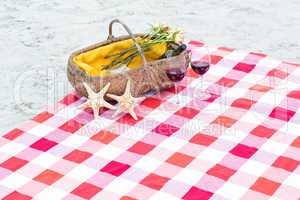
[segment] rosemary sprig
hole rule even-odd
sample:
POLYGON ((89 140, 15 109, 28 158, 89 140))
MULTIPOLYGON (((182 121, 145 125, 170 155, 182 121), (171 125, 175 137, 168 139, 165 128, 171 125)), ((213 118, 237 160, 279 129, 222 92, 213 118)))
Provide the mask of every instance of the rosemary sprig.
MULTIPOLYGON (((143 36, 139 42, 142 51, 145 52, 149 51, 153 45, 158 44, 167 43, 165 44, 174 43, 178 43, 183 42, 178 40, 179 39, 183 39, 183 32, 179 30, 171 30, 168 26, 160 24, 156 26, 152 26, 149 32, 143 36)), ((113 58, 113 60, 110 64, 104 65, 101 66, 101 69, 107 69, 120 67, 122 65, 126 65, 128 66, 135 57, 140 55, 135 45, 133 43, 133 45, 126 49, 120 52, 113 54, 108 55, 104 58, 113 58), (128 54, 130 55, 125 55, 128 54)))

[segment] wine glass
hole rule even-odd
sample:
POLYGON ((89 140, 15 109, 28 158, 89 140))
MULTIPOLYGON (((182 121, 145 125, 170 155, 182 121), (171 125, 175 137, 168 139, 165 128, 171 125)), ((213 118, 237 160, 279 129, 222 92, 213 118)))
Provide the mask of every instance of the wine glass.
POLYGON ((172 81, 174 84, 175 93, 176 97, 176 104, 179 104, 180 102, 178 94, 178 83, 185 77, 187 69, 187 65, 182 61, 175 61, 174 59, 170 58, 169 59, 169 63, 170 63, 166 68, 166 74, 170 81, 172 81))
POLYGON ((198 48, 192 53, 192 60, 195 60, 191 62, 191 67, 195 73, 196 73, 201 76, 200 77, 201 90, 200 91, 199 98, 202 100, 206 100, 210 98, 212 96, 204 90, 203 89, 203 75, 209 70, 211 63, 211 56, 209 52, 209 47, 206 45, 203 46, 198 48))

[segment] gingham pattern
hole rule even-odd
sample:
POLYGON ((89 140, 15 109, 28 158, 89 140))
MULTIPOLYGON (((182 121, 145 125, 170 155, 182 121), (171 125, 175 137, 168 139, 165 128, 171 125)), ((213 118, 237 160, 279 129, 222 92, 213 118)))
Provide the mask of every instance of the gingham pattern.
MULTIPOLYGON (((300 112, 296 109, 300 108, 300 65, 275 60, 263 54, 245 52, 227 48, 211 48, 213 65, 205 76, 205 89, 213 95, 206 101, 199 100, 200 78, 190 70, 180 86, 181 105, 174 104, 175 100, 173 89, 142 100, 136 109, 139 120, 134 122, 128 115, 121 115, 114 119, 111 117, 112 111, 105 110, 100 113, 100 123, 95 122, 90 109, 82 111, 75 108, 85 100, 73 93, 17 128, 0 137, 0 198, 11 200, 39 199, 44 200, 64 199, 69 200, 92 199, 189 199, 279 199, 298 199, 300 195, 300 112)), ((193 60, 198 59, 197 54, 203 43, 190 40, 189 47, 193 53, 193 60)))

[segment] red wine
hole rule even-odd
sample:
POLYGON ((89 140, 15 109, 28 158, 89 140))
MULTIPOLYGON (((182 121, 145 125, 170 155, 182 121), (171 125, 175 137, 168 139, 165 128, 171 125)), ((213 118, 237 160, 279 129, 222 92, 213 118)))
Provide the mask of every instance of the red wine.
POLYGON ((204 62, 196 61, 197 62, 193 62, 192 61, 191 66, 193 70, 194 71, 198 74, 202 75, 206 73, 208 70, 210 66, 208 62, 204 62))
POLYGON ((167 69, 166 72, 166 73, 168 77, 171 81, 176 82, 180 81, 184 78, 185 74, 185 71, 183 69, 179 68, 169 68, 171 69, 167 69))

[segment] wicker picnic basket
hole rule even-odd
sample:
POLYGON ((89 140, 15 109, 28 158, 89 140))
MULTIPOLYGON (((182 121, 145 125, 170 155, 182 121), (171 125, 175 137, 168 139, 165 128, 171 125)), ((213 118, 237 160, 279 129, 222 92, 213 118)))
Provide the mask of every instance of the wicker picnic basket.
POLYGON ((145 56, 135 38, 143 34, 133 34, 130 30, 124 23, 117 19, 110 21, 109 28, 109 35, 107 40, 90 46, 72 53, 68 60, 67 73, 68 79, 79 95, 83 96, 87 96, 87 93, 83 85, 83 81, 90 85, 92 89, 96 92, 100 91, 107 83, 111 83, 108 93, 120 95, 124 92, 128 78, 131 80, 131 92, 133 96, 141 96, 153 90, 156 91, 163 90, 172 87, 173 83, 168 78, 165 72, 165 69, 172 64, 177 63, 184 64, 187 68, 190 62, 190 54, 185 50, 178 55, 173 57, 147 62, 145 56), (127 70, 123 73, 108 75, 103 77, 99 76, 90 76, 75 63, 73 58, 78 55, 96 48, 110 44, 119 41, 131 38, 141 55, 141 57, 144 65, 136 69, 127 70), (114 23, 118 23, 122 25, 129 34, 128 36, 114 37, 112 34, 112 27, 114 23))

